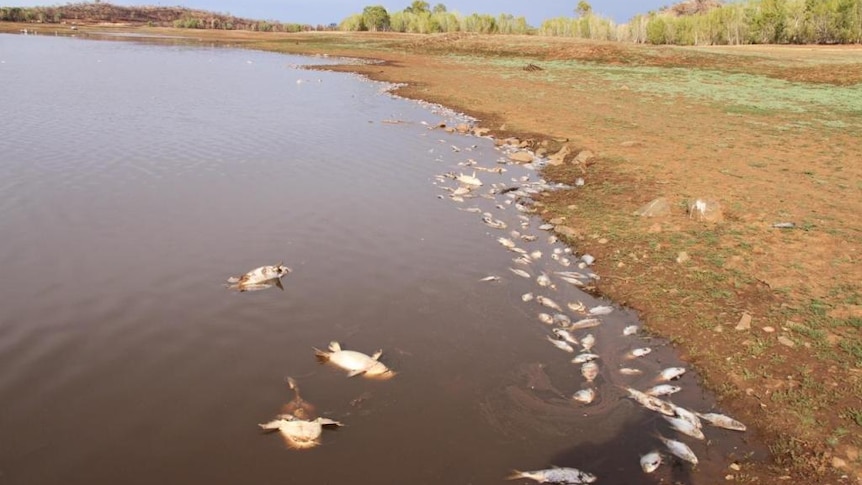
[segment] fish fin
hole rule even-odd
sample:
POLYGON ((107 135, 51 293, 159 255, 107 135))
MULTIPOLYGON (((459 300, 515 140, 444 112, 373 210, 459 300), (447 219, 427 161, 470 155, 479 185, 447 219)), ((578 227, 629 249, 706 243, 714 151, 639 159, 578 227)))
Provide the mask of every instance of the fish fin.
POLYGON ((268 432, 278 430, 280 425, 281 419, 277 419, 263 424, 258 424, 259 427, 263 430, 268 432))
POLYGON ((348 373, 348 377, 354 377, 365 373, 367 371, 364 369, 360 369, 356 370, 353 370, 348 373))
POLYGON ((377 351, 372 355, 371 354, 371 359, 375 360, 376 362, 381 357, 383 353, 382 349, 377 351))
POLYGON ((288 376, 285 379, 285 380, 290 390, 298 391, 298 386, 296 382, 292 377, 288 376))
POLYGON ((529 478, 528 473, 526 472, 521 471, 517 470, 513 470, 511 474, 505 479, 510 480, 515 480, 523 478, 529 478))
POLYGON ((330 356, 330 352, 324 351, 313 347, 315 354, 316 357, 321 361, 328 361, 330 356))
POLYGON ((231 284, 235 284, 239 282, 240 280, 240 278, 235 276, 232 276, 227 279, 227 282, 231 284))
POLYGON ((326 418, 318 418, 317 422, 323 426, 336 426, 340 427, 344 426, 344 424, 337 421, 326 418))
POLYGON ((284 291, 284 288, 280 279, 276 279, 275 282, 275 286, 284 291))
POLYGON ((329 349, 334 352, 337 352, 342 350, 341 346, 340 346, 339 342, 335 341, 331 341, 329 344, 329 349))

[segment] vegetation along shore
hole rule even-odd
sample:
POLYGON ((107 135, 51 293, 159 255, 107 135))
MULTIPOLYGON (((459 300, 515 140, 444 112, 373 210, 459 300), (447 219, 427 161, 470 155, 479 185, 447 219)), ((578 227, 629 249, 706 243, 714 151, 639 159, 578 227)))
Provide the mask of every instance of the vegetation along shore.
MULTIPOLYGON (((556 162, 544 172, 547 178, 569 184, 588 173, 586 186, 538 197, 546 219, 557 221, 560 233, 577 252, 594 254, 601 279, 594 291, 637 310, 650 332, 669 338, 719 396, 723 408, 753 428, 770 447, 774 462, 770 470, 744 470, 735 481, 766 483, 853 483, 862 477, 862 218, 862 46, 862 0, 831 0, 819 2, 765 0, 720 6, 697 0, 639 17, 622 27, 600 17, 583 1, 571 19, 552 19, 533 29, 510 17, 455 16, 451 23, 438 20, 450 13, 418 1, 401 12, 387 12, 388 24, 367 25, 362 12, 344 21, 340 32, 329 26, 261 27, 259 23, 200 22, 201 28, 189 29, 179 21, 195 17, 181 8, 161 21, 142 15, 91 19, 81 12, 74 22, 63 15, 23 23, 0 22, 0 31, 85 35, 119 31, 177 36, 286 53, 358 57, 382 62, 324 67, 402 84, 397 94, 438 103, 472 114, 497 140, 513 137, 556 162), (636 213, 653 200, 656 210, 644 216, 636 213), (481 19, 494 25, 478 32, 481 19)), ((201 19, 214 19, 213 14, 197 13, 201 19)))

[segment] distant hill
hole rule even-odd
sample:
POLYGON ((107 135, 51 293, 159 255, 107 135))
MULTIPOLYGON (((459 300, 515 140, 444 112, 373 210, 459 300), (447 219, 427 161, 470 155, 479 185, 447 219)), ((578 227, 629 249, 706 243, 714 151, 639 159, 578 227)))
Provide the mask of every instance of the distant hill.
POLYGON ((68 4, 61 6, 31 7, 0 7, 0 21, 74 25, 106 23, 132 25, 138 24, 151 26, 208 29, 267 31, 276 31, 291 32, 329 28, 322 26, 314 26, 235 17, 230 15, 180 7, 142 6, 120 6, 102 2, 68 4))
POLYGON ((710 10, 723 6, 724 2, 720 0, 685 0, 674 5, 662 8, 661 13, 668 13, 677 16, 687 16, 700 14, 708 12, 710 10))

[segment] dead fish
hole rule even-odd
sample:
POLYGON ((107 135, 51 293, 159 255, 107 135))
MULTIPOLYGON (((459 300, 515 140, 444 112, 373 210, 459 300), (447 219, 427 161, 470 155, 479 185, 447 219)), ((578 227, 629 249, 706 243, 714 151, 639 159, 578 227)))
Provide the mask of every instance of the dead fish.
POLYGON ((638 330, 638 326, 634 325, 626 326, 623 330, 623 334, 624 336, 628 336, 636 334, 638 330))
POLYGON ((500 281, 500 276, 490 275, 478 280, 481 282, 496 282, 500 281))
POLYGON ((585 283, 577 279, 565 276, 560 276, 560 280, 561 279, 565 282, 577 287, 584 287, 585 283))
POLYGON ((610 314, 613 310, 613 308, 609 306, 598 306, 590 309, 588 313, 594 316, 610 314))
POLYGON ((542 252, 538 250, 535 250, 530 253, 530 257, 534 260, 536 260, 541 259, 541 258, 543 254, 542 252))
POLYGON ((631 388, 625 388, 628 392, 631 398, 644 407, 650 410, 655 411, 668 416, 675 416, 676 414, 672 404, 657 398, 631 388))
POLYGON ((686 435, 702 441, 705 438, 703 433, 700 428, 694 426, 686 420, 678 417, 662 416, 670 424, 672 428, 686 435))
POLYGON ((245 291, 256 285, 275 285, 278 280, 291 272, 291 269, 283 265, 280 261, 277 265, 262 266, 254 269, 241 276, 232 276, 226 281, 230 284, 229 288, 245 291))
POLYGON ((542 305, 555 310, 558 312, 562 312, 562 308, 558 304, 552 300, 546 297, 542 296, 536 296, 536 300, 542 305))
POLYGON ((512 259, 514 263, 523 265, 528 266, 532 263, 531 259, 525 256, 520 256, 512 259))
POLYGON ((591 328, 601 325, 601 323, 599 320, 592 318, 582 319, 575 322, 568 326, 568 330, 575 330, 591 328))
POLYGON ((475 170, 472 175, 473 176, 463 174, 459 174, 456 179, 460 183, 466 185, 477 187, 484 185, 476 176, 475 170))
POLYGON ((541 230, 550 230, 554 228, 554 226, 555 225, 546 223, 539 226, 540 231, 541 230))
POLYGON ((482 219, 483 223, 492 228, 499 229, 507 229, 507 224, 502 221, 489 216, 483 216, 482 219))
POLYGON ((702 414, 700 413, 694 413, 699 417, 714 426, 726 429, 740 431, 746 431, 746 426, 742 423, 732 418, 721 414, 711 413, 702 414))
POLYGON ((586 336, 581 339, 581 344, 585 351, 589 352, 595 344, 596 341, 594 336, 591 334, 587 334, 586 336))
POLYGON ((527 279, 531 278, 531 275, 527 272, 521 269, 509 268, 510 271, 516 275, 520 276, 527 279))
POLYGON ((535 296, 531 293, 526 293, 521 296, 522 301, 527 302, 531 301, 534 297, 535 296))
POLYGON ((686 372, 685 368, 679 367, 670 367, 672 368, 667 368, 661 371, 658 378, 661 381, 669 381, 680 377, 686 372))
POLYGON ((453 195, 451 197, 450 195, 450 200, 460 203, 465 201, 464 197, 453 195))
MULTIPOLYGON (((538 238, 534 235, 528 235, 526 234, 521 236, 521 239, 528 242, 532 242, 536 240, 538 238)), ((538 254, 540 255, 534 259, 538 259, 538 257, 541 257, 541 252, 537 251, 533 252, 538 254)), ((531 253, 531 257, 532 255, 533 253, 531 253)))
POLYGON ((585 311, 586 309, 585 305, 581 302, 579 301, 576 303, 571 302, 567 303, 567 307, 571 310, 575 312, 581 313, 585 311))
POLYGON ((594 400, 596 395, 595 390, 590 388, 580 390, 571 397, 576 401, 586 404, 590 404, 594 400))
POLYGON ((595 360, 599 358, 600 356, 596 354, 590 353, 581 353, 574 358, 570 361, 575 364, 581 364, 595 360))
POLYGON ((470 188, 463 186, 461 186, 451 192, 452 196, 461 196, 469 194, 471 190, 470 188))
POLYGON ((571 261, 567 258, 565 257, 561 257, 557 259, 558 263, 562 265, 563 266, 567 267, 571 265, 571 261))
POLYGON ((669 439, 659 435, 658 437, 665 445, 671 453, 681 459, 689 462, 696 466, 698 462, 698 459, 691 449, 684 443, 675 440, 669 439))
POLYGON ((534 213, 535 209, 530 208, 520 203, 516 203, 515 206, 518 211, 524 213, 534 213))
POLYGON ((557 236, 553 235, 552 235, 548 237, 548 244, 555 244, 559 240, 557 236))
POLYGON ((293 377, 286 377, 286 381, 288 388, 294 392, 294 398, 282 407, 281 412, 283 414, 288 414, 296 418, 306 420, 312 419, 315 413, 315 406, 302 398, 299 391, 299 387, 293 377))
POLYGON ((569 332, 563 329, 559 328, 554 328, 552 331, 557 338, 568 342, 573 345, 579 345, 578 340, 569 332))
POLYGON ((675 417, 679 418, 685 421, 698 430, 702 429, 702 424, 700 420, 696 414, 686 409, 671 403, 669 403, 673 408, 675 417))
POLYGON ((662 461, 661 456, 657 450, 654 450, 640 457, 640 464, 642 468, 645 473, 651 473, 657 469, 661 464, 662 461))
POLYGON ((305 449, 314 447, 320 443, 319 439, 322 433, 323 426, 342 426, 342 423, 326 418, 317 418, 314 420, 302 420, 288 414, 279 416, 274 420, 263 424, 259 424, 259 427, 267 431, 279 431, 288 447, 296 449, 305 449))
POLYGON ((628 353, 626 358, 631 359, 641 357, 647 355, 651 353, 652 349, 648 347, 643 347, 645 348, 640 348, 634 349, 628 353))
POLYGON ((536 279, 536 283, 541 287, 551 287, 552 285, 552 281, 551 281, 549 276, 543 272, 536 279))
POLYGON ((538 316, 539 320, 543 323, 550 325, 554 325, 554 320, 552 316, 546 313, 539 313, 538 316))
POLYGON ((569 353, 573 353, 574 349, 569 343, 562 340, 556 339, 548 335, 547 338, 553 345, 559 349, 569 353))
POLYGON ((556 324, 562 327, 568 327, 571 323, 571 319, 566 315, 562 313, 557 313, 553 315, 555 325, 556 324))
POLYGON ((510 239, 504 237, 500 237, 496 239, 498 240, 497 241, 506 248, 509 249, 515 248, 515 243, 510 239))
POLYGON ((633 375, 639 375, 643 373, 640 369, 630 368, 620 368, 619 371, 621 374, 626 375, 632 376, 633 375))
POLYGON ((581 374, 587 381, 591 383, 598 375, 599 367, 594 361, 590 361, 583 364, 581 368, 581 374))
POLYGON ((473 207, 469 208, 458 208, 458 210, 474 213, 481 213, 482 211, 480 208, 476 207, 473 207))
POLYGON ((513 480, 525 478, 531 479, 539 483, 549 483, 569 485, 586 484, 592 483, 596 481, 596 476, 574 468, 566 467, 554 467, 549 469, 530 471, 522 471, 514 470, 512 474, 506 479, 513 480))
POLYGON ((666 395, 670 395, 678 392, 682 390, 682 388, 678 386, 671 385, 665 384, 660 384, 662 385, 657 385, 645 391, 646 394, 652 396, 657 397, 666 395))
POLYGON ((363 375, 367 377, 385 379, 393 377, 395 373, 378 360, 383 353, 380 349, 371 356, 360 352, 347 350, 342 350, 338 342, 334 341, 329 344, 329 352, 314 348, 317 357, 322 360, 330 362, 348 371, 348 377, 363 375))

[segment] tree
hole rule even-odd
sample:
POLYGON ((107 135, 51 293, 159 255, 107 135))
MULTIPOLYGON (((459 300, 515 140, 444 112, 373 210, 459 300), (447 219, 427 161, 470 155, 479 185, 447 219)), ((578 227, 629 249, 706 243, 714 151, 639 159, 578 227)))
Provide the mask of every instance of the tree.
POLYGON ((404 10, 405 12, 414 14, 429 13, 431 12, 429 3, 421 0, 414 0, 411 5, 404 10))
POLYGON ((592 6, 588 2, 584 0, 580 0, 575 11, 578 16, 583 18, 589 16, 592 12, 592 6))
POLYGON ((390 22, 390 16, 384 7, 380 5, 368 6, 364 8, 362 15, 362 23, 365 28, 372 31, 384 30, 388 29, 390 22))
POLYGON ((433 8, 433 13, 438 14, 446 13, 447 12, 447 8, 444 4, 440 3, 437 3, 433 8))

